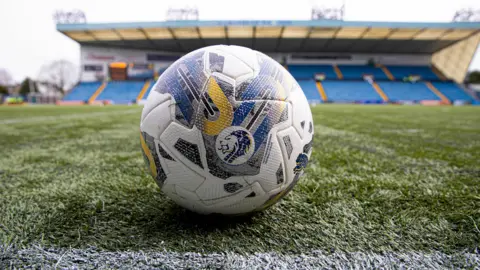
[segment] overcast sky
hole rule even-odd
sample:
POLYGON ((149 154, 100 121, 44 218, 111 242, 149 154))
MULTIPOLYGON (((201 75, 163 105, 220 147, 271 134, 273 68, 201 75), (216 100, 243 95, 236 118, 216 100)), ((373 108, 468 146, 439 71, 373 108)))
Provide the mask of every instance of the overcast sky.
MULTIPOLYGON (((312 5, 340 5, 342 1, 332 0, 325 1, 303 0, 242 0, 238 1, 218 0, 189 1, 181 0, 157 0, 153 1, 143 0, 127 1, 111 0, 0 0, 0 68, 5 68, 10 72, 16 81, 20 81, 26 76, 36 78, 42 65, 50 61, 58 59, 67 59, 78 65, 79 61, 79 45, 56 31, 52 16, 55 11, 61 9, 66 10, 79 9, 85 12, 88 22, 121 22, 144 21, 158 21, 165 20, 166 11, 170 6, 181 7, 194 4, 199 8, 200 20, 304 20, 309 19, 312 5)), ((447 22, 451 20, 456 10, 469 7, 480 9, 480 1, 475 0, 346 0, 345 20, 356 21, 390 21, 447 22)), ((477 53, 469 69, 480 69, 480 53, 477 53)))

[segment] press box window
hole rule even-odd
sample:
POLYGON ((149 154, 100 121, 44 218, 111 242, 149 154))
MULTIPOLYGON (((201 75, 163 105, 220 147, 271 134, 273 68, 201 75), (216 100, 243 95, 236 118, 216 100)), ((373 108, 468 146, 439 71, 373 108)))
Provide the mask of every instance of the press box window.
POLYGON ((101 65, 84 65, 84 71, 101 71, 103 70, 103 66, 101 65))

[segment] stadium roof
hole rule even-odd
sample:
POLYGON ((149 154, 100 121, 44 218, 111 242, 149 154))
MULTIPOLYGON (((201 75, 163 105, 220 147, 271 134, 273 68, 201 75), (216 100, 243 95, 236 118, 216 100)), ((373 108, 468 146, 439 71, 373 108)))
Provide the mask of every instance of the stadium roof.
POLYGON ((71 24, 57 24, 57 30, 83 45, 178 52, 186 52, 209 45, 220 44, 230 44, 241 45, 265 52, 340 52, 363 53, 409 53, 416 54, 425 53, 430 54, 440 50, 480 32, 480 22, 428 23, 384 22, 366 22, 322 20, 320 21, 174 21, 152 22, 116 23, 71 24))

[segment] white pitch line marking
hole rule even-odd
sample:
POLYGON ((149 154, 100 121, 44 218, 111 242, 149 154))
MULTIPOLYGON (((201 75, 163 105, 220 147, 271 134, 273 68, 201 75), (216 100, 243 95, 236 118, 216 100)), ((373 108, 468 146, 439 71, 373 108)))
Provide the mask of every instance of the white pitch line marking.
POLYGON ((0 124, 10 124, 23 123, 42 122, 56 120, 62 120, 77 119, 93 117, 109 115, 115 114, 116 115, 120 115, 137 113, 140 115, 141 112, 138 110, 129 110, 127 111, 117 111, 101 112, 87 113, 71 114, 60 116, 53 116, 31 117, 27 118, 9 119, 0 121, 0 124))

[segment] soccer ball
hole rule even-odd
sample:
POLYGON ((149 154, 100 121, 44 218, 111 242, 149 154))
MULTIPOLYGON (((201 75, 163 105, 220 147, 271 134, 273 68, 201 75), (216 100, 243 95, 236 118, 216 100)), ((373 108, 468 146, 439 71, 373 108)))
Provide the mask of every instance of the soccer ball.
POLYGON ((149 95, 141 116, 140 133, 141 144, 146 164, 151 174, 164 193, 181 206, 198 213, 243 214, 264 209, 272 205, 293 188, 306 166, 311 153, 313 134, 313 123, 310 108, 302 89, 286 69, 273 59, 257 51, 238 46, 217 45, 203 48, 187 54, 171 65, 160 77, 149 95))

